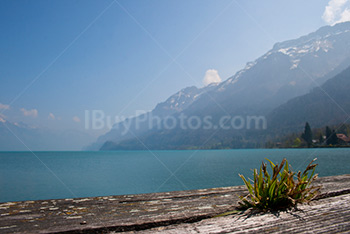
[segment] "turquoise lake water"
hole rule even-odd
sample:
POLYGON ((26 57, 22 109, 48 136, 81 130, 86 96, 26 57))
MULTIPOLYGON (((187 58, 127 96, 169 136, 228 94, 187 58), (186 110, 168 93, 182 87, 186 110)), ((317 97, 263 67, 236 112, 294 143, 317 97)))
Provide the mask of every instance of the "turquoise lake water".
POLYGON ((317 157, 317 171, 320 176, 325 176, 345 174, 350 174, 350 149, 253 149, 251 150, 173 151, 128 151, 104 152, 0 152, 0 202, 13 201, 97 196, 145 193, 230 186, 244 184, 238 175, 239 173, 252 178, 252 168, 259 168, 262 160, 266 157, 277 163, 285 156, 291 164, 294 170, 303 170, 313 158, 317 157))

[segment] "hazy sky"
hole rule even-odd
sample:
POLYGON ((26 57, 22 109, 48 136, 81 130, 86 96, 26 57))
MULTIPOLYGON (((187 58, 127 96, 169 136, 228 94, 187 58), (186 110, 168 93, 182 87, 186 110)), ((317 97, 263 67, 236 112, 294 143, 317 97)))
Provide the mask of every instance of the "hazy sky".
POLYGON ((254 0, 250 1, 240 0, 149 0, 145 1, 137 0, 51 1, 9 1, 1 0, 0 5, 0 109, 2 113, 0 117, 12 122, 21 122, 42 127, 50 128, 84 129, 84 111, 96 109, 105 111, 106 115, 134 115, 136 110, 150 110, 174 93, 185 87, 194 85, 201 87, 212 79, 226 79, 245 66, 246 62, 254 60, 273 47, 273 43, 295 38, 316 30, 322 26, 350 19, 349 1, 339 0, 296 0, 290 1, 254 0))

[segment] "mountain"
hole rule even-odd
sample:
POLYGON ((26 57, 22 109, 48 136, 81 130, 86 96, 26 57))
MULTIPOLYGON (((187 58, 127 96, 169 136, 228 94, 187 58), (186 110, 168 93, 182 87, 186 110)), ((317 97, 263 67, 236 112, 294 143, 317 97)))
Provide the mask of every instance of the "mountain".
POLYGON ((8 121, 0 116, 0 149, 3 151, 42 151, 65 150, 80 150, 81 146, 87 142, 92 141, 92 137, 84 133, 75 130, 67 131, 64 130, 60 131, 53 131, 48 129, 30 126, 23 123, 15 123, 8 121))
POLYGON ((105 142, 112 141, 119 141, 135 137, 144 133, 153 128, 149 124, 151 118, 156 117, 162 119, 175 113, 180 112, 187 108, 196 98, 201 91, 193 85, 192 87, 188 87, 181 90, 167 99, 167 100, 163 102, 158 104, 155 109, 150 112, 142 114, 133 118, 129 118, 121 122, 115 124, 110 131, 103 135, 99 137, 95 143, 87 147, 88 150, 98 150, 105 142))
POLYGON ((203 103, 204 108, 211 108, 211 106, 218 106, 213 103, 213 99, 223 107, 228 112, 237 112, 241 113, 245 111, 236 111, 242 109, 247 110, 247 105, 255 113, 260 110, 270 110, 278 105, 283 103, 291 98, 307 93, 313 87, 322 83, 319 79, 326 75, 341 64, 350 57, 350 22, 339 24, 332 27, 328 26, 324 27, 313 33, 298 39, 275 44, 273 48, 265 54, 253 62, 247 63, 246 67, 234 75, 218 86, 216 90, 210 94, 211 97, 203 98, 195 103, 196 107, 203 103))
MULTIPOLYGON (((199 89, 194 87, 184 89, 156 107, 153 111, 146 114, 148 116, 142 116, 128 120, 131 125, 130 131, 122 136, 119 129, 113 129, 105 135, 99 138, 97 145, 105 144, 100 148, 104 150, 119 149, 137 149, 146 147, 152 149, 170 149, 203 148, 213 145, 223 145, 227 144, 236 146, 255 147, 246 140, 252 136, 262 136, 264 132, 255 130, 243 129, 215 129, 223 116, 265 116, 280 105, 293 98, 303 95, 324 82, 336 73, 347 66, 350 59, 350 21, 332 26, 325 26, 314 32, 300 38, 275 44, 272 49, 256 60, 248 63, 245 67, 224 82, 199 89), (170 129, 164 126, 170 116, 180 122, 182 116, 194 116, 203 120, 206 116, 211 116, 214 128, 209 129, 185 129, 179 126, 170 129), (154 115, 160 116, 161 127, 155 127, 147 121, 154 115), (136 124, 140 118, 145 120, 143 126, 136 129, 136 124)), ((117 126, 124 125, 120 122, 117 126)))
POLYGON ((312 127, 322 127, 327 125, 332 126, 341 123, 349 122, 350 114, 350 67, 349 67, 334 77, 328 80, 321 86, 315 88, 307 94, 293 99, 275 109, 269 116, 270 122, 274 124, 271 126, 272 130, 281 132, 287 132, 296 131, 302 129, 305 122, 309 122, 312 127))
POLYGON ((173 114, 177 112, 180 112, 187 108, 198 96, 201 92, 201 90, 194 86, 190 87, 188 87, 182 90, 168 98, 166 101, 161 103, 157 105, 153 111, 153 113, 162 117, 167 116, 173 114))

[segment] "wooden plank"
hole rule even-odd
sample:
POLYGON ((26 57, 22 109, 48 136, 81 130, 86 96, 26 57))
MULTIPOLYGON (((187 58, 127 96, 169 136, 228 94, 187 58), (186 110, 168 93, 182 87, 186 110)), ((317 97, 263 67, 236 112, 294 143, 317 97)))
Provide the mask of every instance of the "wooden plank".
MULTIPOLYGON (((0 233, 49 233, 64 232, 66 233, 124 231, 141 230, 187 222, 195 222, 212 217, 218 214, 234 209, 238 201, 238 196, 247 192, 243 186, 237 186, 235 187, 230 187, 162 193, 100 197, 31 201, 0 203, 0 233)), ((343 176, 325 177, 318 180, 324 187, 322 190, 324 197, 337 195, 350 192, 350 175, 341 175, 343 176)))
POLYGON ((148 234, 160 232, 166 234, 195 233, 271 233, 350 233, 350 194, 346 194, 335 197, 331 197, 312 202, 308 205, 300 205, 296 211, 286 211, 262 214, 260 213, 253 213, 250 211, 235 215, 223 217, 206 219, 195 223, 187 224, 179 224, 154 228, 137 232, 141 234, 148 234))

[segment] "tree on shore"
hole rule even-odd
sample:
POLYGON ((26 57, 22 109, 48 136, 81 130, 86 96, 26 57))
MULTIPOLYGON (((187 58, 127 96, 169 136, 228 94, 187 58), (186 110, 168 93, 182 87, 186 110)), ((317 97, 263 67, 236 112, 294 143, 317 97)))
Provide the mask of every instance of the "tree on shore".
POLYGON ((324 139, 322 133, 320 133, 319 136, 319 143, 321 146, 324 142, 324 139))
POLYGON ((302 136, 301 136, 304 141, 306 142, 308 147, 311 147, 312 143, 312 133, 311 128, 308 122, 306 122, 305 126, 304 133, 302 133, 302 136))
POLYGON ((332 131, 327 125, 326 128, 326 144, 329 145, 331 144, 331 139, 332 131))
POLYGON ((292 147, 297 148, 299 148, 300 147, 302 142, 301 141, 298 137, 296 138, 295 139, 293 143, 292 147))
POLYGON ((338 138, 336 134, 335 130, 332 131, 331 140, 331 144, 334 145, 338 145, 338 138))
POLYGON ((338 144, 338 140, 335 130, 331 130, 327 125, 326 128, 326 144, 329 145, 336 145, 338 144))

